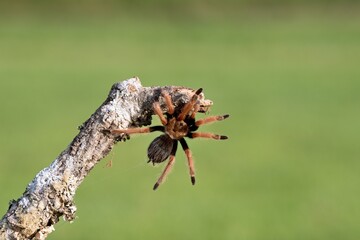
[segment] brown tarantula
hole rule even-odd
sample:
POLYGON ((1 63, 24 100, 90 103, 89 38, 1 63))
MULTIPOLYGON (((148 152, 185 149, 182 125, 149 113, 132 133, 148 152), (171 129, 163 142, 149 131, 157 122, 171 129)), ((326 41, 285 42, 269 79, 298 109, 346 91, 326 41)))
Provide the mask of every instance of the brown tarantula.
POLYGON ((186 155, 190 172, 191 181, 194 186, 195 182, 195 174, 192 154, 184 138, 184 137, 195 138, 211 138, 217 140, 223 140, 227 139, 227 136, 218 135, 213 133, 195 132, 200 126, 209 123, 223 120, 229 117, 228 114, 220 116, 212 116, 195 121, 195 114, 199 111, 200 107, 198 100, 199 95, 202 91, 202 87, 195 92, 190 101, 185 104, 179 112, 176 112, 174 105, 170 96, 166 91, 162 93, 167 107, 167 111, 164 116, 158 101, 153 103, 153 108, 155 113, 160 119, 163 126, 154 126, 142 128, 116 129, 111 131, 112 134, 122 134, 147 133, 155 131, 160 131, 164 133, 152 141, 148 148, 147 152, 149 160, 148 162, 152 162, 153 164, 162 162, 169 158, 169 160, 165 168, 153 188, 155 190, 163 181, 171 169, 175 162, 175 155, 177 150, 178 142, 179 141, 186 155))

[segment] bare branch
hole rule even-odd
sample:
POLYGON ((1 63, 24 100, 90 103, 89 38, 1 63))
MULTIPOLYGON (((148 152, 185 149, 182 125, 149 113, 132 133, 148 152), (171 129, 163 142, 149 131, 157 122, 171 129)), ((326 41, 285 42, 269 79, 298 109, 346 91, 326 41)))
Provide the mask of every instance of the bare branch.
MULTIPOLYGON (((28 185, 24 193, 19 199, 11 201, 7 212, 0 221, 0 239, 44 239, 54 230, 54 226, 62 215, 67 222, 75 219, 76 207, 73 200, 76 190, 94 166, 111 151, 117 141, 124 140, 107 133, 109 129, 124 129, 130 127, 137 127, 150 124, 153 113, 152 103, 159 99, 163 110, 165 106, 165 101, 161 95, 162 90, 168 92, 174 100, 175 108, 185 104, 193 96, 194 90, 188 88, 171 86, 163 87, 142 87, 139 79, 135 77, 113 85, 106 100, 86 122, 80 127, 80 131, 67 148, 46 168, 40 171, 28 185)), ((209 100, 205 100, 202 94, 200 98, 201 106, 200 111, 206 111, 213 103, 209 100)))

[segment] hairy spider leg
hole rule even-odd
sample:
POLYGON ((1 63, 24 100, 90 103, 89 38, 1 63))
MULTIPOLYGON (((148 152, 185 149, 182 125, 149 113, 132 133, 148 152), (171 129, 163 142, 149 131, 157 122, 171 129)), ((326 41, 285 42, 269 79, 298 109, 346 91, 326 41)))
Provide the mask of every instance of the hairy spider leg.
POLYGON ((155 184, 153 188, 153 190, 156 190, 158 187, 164 180, 171 170, 175 162, 175 157, 177 149, 178 141, 176 140, 174 140, 174 142, 172 150, 170 155, 169 160, 166 166, 161 175, 155 184))
POLYGON ((197 132, 192 132, 187 135, 190 138, 209 138, 217 140, 223 140, 228 139, 228 137, 223 135, 213 134, 214 133, 197 132))
POLYGON ((221 121, 229 117, 229 116, 227 113, 226 115, 218 116, 212 116, 202 119, 196 121, 195 124, 196 126, 200 126, 206 124, 217 121, 221 121))
POLYGON ((153 108, 156 115, 158 115, 158 118, 159 116, 161 122, 164 126, 166 125, 168 121, 167 120, 162 112, 159 102, 154 102, 153 104, 153 108))
POLYGON ((189 148, 184 138, 183 138, 179 140, 186 155, 188 161, 189 171, 191 179, 192 185, 196 184, 195 183, 195 172, 194 163, 191 150, 189 148))
POLYGON ((166 105, 168 110, 168 114, 172 115, 174 113, 175 109, 174 105, 173 105, 171 97, 168 92, 163 92, 162 94, 165 100, 166 105))
POLYGON ((117 129, 111 130, 111 133, 114 134, 120 134, 122 133, 127 134, 144 133, 148 133, 152 132, 157 131, 165 132, 165 130, 164 126, 154 126, 150 127, 142 128, 137 128, 121 129, 117 129))
POLYGON ((190 117, 193 119, 195 119, 196 115, 196 114, 199 110, 200 108, 200 104, 195 104, 193 111, 190 117))
POLYGON ((185 104, 181 111, 181 112, 177 118, 178 121, 181 121, 185 119, 185 118, 188 114, 194 107, 197 102, 199 94, 202 92, 202 88, 199 88, 192 97, 190 101, 185 104))

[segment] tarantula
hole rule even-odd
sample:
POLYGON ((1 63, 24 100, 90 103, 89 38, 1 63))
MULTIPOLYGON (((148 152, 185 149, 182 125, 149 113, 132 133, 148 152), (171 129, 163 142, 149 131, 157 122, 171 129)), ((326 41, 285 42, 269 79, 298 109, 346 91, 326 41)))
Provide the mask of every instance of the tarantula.
POLYGON ((175 156, 179 141, 186 155, 190 172, 191 181, 194 186, 195 182, 195 174, 192 154, 184 138, 184 137, 193 138, 211 138, 217 140, 224 140, 229 137, 211 133, 195 132, 201 125, 223 120, 229 117, 229 115, 212 116, 195 121, 195 116, 201 107, 198 101, 199 94, 203 91, 201 87, 194 94, 190 100, 182 107, 180 111, 176 111, 170 95, 166 92, 162 92, 167 107, 167 111, 164 115, 160 107, 160 103, 157 101, 153 103, 153 109, 156 115, 158 115, 163 126, 154 126, 142 128, 115 129, 110 132, 113 134, 124 134, 147 133, 155 131, 160 131, 164 133, 153 140, 150 144, 147 151, 149 161, 154 165, 162 162, 169 158, 169 160, 165 168, 152 189, 156 190, 168 174, 175 163, 175 156))

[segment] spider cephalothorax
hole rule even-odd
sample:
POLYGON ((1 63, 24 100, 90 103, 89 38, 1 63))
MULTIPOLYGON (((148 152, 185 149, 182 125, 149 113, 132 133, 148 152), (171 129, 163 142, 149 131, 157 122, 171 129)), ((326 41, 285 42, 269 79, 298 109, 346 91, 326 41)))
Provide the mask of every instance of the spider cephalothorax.
POLYGON ((159 116, 160 119, 163 126, 155 126, 143 128, 117 129, 110 131, 114 134, 125 133, 123 134, 146 133, 156 131, 160 131, 164 133, 153 140, 149 146, 147 151, 149 160, 148 162, 152 162, 153 164, 162 162, 169 158, 169 160, 163 172, 155 184, 153 189, 155 190, 163 181, 173 166, 175 161, 175 156, 179 141, 187 157, 191 180, 192 184, 195 184, 195 174, 193 160, 191 152, 184 138, 185 137, 192 138, 196 138, 200 137, 205 138, 210 138, 218 140, 224 140, 228 137, 211 133, 195 132, 200 126, 209 123, 226 119, 230 115, 212 116, 195 121, 195 114, 200 110, 200 105, 198 101, 199 95, 202 91, 201 87, 194 94, 190 100, 177 112, 170 96, 166 91, 162 93, 167 107, 167 111, 164 115, 160 107, 159 102, 154 102, 153 107, 154 113, 159 116))

